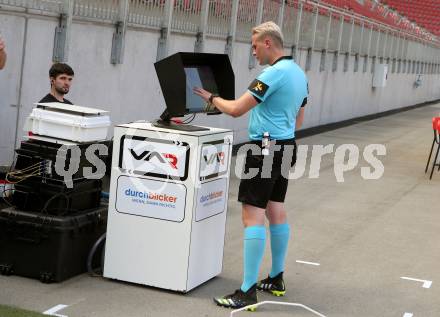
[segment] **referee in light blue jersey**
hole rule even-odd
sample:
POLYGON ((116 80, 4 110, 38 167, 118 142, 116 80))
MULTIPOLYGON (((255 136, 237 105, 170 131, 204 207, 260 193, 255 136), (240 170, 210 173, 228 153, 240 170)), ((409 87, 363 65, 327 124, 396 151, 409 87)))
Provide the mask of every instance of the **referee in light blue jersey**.
POLYGON ((286 214, 284 203, 288 182, 281 170, 284 148, 287 145, 295 147, 291 160, 291 167, 296 161, 295 130, 301 126, 304 118, 304 107, 307 103, 308 87, 306 75, 290 56, 284 56, 283 37, 280 28, 273 22, 266 22, 252 29, 252 44, 253 54, 261 65, 269 65, 250 85, 247 91, 237 100, 226 100, 201 88, 195 88, 194 92, 211 105, 221 111, 234 117, 240 116, 251 110, 249 122, 249 134, 250 142, 260 146, 262 152, 256 153, 248 152, 246 157, 245 172, 251 168, 260 170, 256 177, 249 179, 242 178, 239 189, 238 199, 242 204, 242 216, 244 227, 244 267, 243 282, 240 288, 230 295, 213 298, 216 304, 226 307, 239 308, 257 303, 256 289, 278 296, 284 295, 286 290, 283 278, 285 260, 290 232, 290 227, 286 220, 286 214), (258 274, 264 251, 266 239, 266 230, 264 225, 265 215, 270 222, 270 235, 272 259, 272 267, 268 277, 258 282, 258 274), (264 155, 262 141, 265 135, 269 135, 272 141, 269 148, 279 145, 279 150, 273 153, 274 157, 270 177, 262 175, 264 155))

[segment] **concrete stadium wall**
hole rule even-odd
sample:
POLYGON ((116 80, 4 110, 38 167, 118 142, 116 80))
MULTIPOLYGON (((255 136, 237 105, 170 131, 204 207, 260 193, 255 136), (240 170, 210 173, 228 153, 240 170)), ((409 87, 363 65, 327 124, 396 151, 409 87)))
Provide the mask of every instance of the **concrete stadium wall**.
MULTIPOLYGON (((113 65, 109 62, 114 28, 108 24, 75 20, 72 27, 71 40, 68 63, 75 69, 74 85, 67 98, 79 105, 90 106, 110 110, 113 125, 139 120, 152 120, 158 118, 165 106, 154 68, 159 31, 128 27, 126 38, 124 64, 113 65)), ((56 17, 51 17, 4 12, 0 11, 0 31, 7 44, 8 62, 6 67, 0 74, 0 165, 11 164, 15 145, 22 139, 24 121, 37 101, 49 92, 48 70, 52 62, 55 27, 58 23, 56 17)), ((417 75, 389 73, 387 88, 372 89, 371 58, 367 73, 363 73, 363 58, 360 58, 358 73, 353 71, 355 57, 350 57, 348 72, 343 72, 344 56, 339 56, 338 71, 332 72, 331 67, 333 55, 327 55, 327 71, 319 72, 321 52, 313 52, 311 70, 307 72, 310 88, 310 96, 303 129, 430 101, 440 99, 440 74, 422 74, 422 85, 415 89, 413 85, 417 75)), ((258 66, 252 70, 248 69, 250 43, 235 42, 232 63, 235 74, 236 97, 240 96, 262 68, 258 66)), ((234 129, 235 143, 247 141, 247 115, 234 119, 225 115, 215 116, 198 115, 193 123, 234 129)), ((193 51, 195 37, 172 33, 169 54, 181 51, 193 51)), ((205 47, 206 52, 224 53, 225 40, 208 38, 205 47)), ((307 51, 300 51, 298 62, 304 69, 307 51)))

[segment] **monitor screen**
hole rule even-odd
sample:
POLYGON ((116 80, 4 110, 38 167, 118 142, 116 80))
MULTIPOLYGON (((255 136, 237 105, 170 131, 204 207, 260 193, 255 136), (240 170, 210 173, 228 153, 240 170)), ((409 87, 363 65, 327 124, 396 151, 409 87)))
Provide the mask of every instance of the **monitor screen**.
POLYGON ((158 61, 154 64, 166 105, 166 110, 163 114, 162 118, 181 117, 191 113, 196 113, 219 114, 220 112, 216 109, 206 111, 206 102, 192 91, 196 87, 200 87, 212 93, 217 94, 223 98, 229 100, 235 99, 235 87, 234 74, 227 54, 198 53, 188 52, 179 52, 158 61))
POLYGON ((200 97, 193 92, 194 87, 200 87, 212 93, 218 94, 218 89, 212 70, 210 66, 202 65, 198 65, 196 66, 188 66, 184 67, 186 78, 186 108, 189 113, 203 112, 206 105, 206 102, 200 97))

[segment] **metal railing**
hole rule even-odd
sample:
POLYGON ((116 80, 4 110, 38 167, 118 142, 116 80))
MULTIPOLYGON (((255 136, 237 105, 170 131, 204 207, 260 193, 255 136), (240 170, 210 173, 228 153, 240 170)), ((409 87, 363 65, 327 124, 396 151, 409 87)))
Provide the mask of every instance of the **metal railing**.
POLYGON ((115 21, 118 19, 119 11, 119 0, 74 0, 74 8, 73 15, 79 17, 91 18, 95 19, 104 20, 115 21))
POLYGON ((202 6, 202 0, 181 0, 179 1, 175 1, 173 11, 173 16, 172 20, 171 25, 172 30, 180 32, 191 33, 189 34, 198 32, 200 23, 200 18, 202 6))
POLYGON ((124 19, 127 25, 157 29, 167 27, 172 31, 187 34, 198 34, 202 33, 206 36, 249 42, 251 37, 251 29, 260 22, 271 20, 280 24, 284 34, 286 47, 306 48, 313 50, 338 51, 336 52, 373 56, 389 59, 416 60, 439 63, 440 49, 440 39, 405 21, 398 24, 406 27, 391 26, 339 8, 308 0, 0 0, 0 5, 40 10, 40 12, 63 13, 63 5, 73 2, 73 18, 78 19, 84 18, 117 23, 124 19), (120 12, 123 3, 128 3, 128 12, 122 19, 120 12), (171 21, 169 26, 165 25, 167 21, 171 21), (203 21, 204 17, 206 21, 205 27, 203 21))
POLYGON ((258 8, 258 0, 240 0, 239 3, 237 18, 237 23, 236 38, 240 40, 247 41, 250 39, 251 32, 252 28, 256 26, 257 22, 258 8))
POLYGON ((0 0, 0 4, 13 6, 26 8, 29 9, 39 10, 43 11, 59 13, 61 12, 61 7, 63 3, 63 0, 0 0))
POLYGON ((229 33, 229 28, 231 23, 232 7, 232 0, 209 0, 208 21, 206 33, 210 35, 225 37, 227 37, 229 33))
POLYGON ((135 25, 144 26, 149 26, 155 28, 159 28, 162 24, 164 14, 165 4, 165 0, 148 0, 150 1, 142 0, 130 0, 129 5, 128 23, 135 25))

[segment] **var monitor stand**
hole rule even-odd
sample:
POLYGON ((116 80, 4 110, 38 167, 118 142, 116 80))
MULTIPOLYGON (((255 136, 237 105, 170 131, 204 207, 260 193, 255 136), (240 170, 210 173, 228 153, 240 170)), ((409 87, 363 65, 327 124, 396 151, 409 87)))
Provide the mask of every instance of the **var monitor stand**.
POLYGON ((207 128, 193 125, 183 124, 179 124, 172 121, 171 120, 171 116, 167 110, 165 110, 160 117, 160 119, 151 123, 155 127, 169 129, 184 131, 190 132, 203 131, 208 131, 211 129, 207 128))

